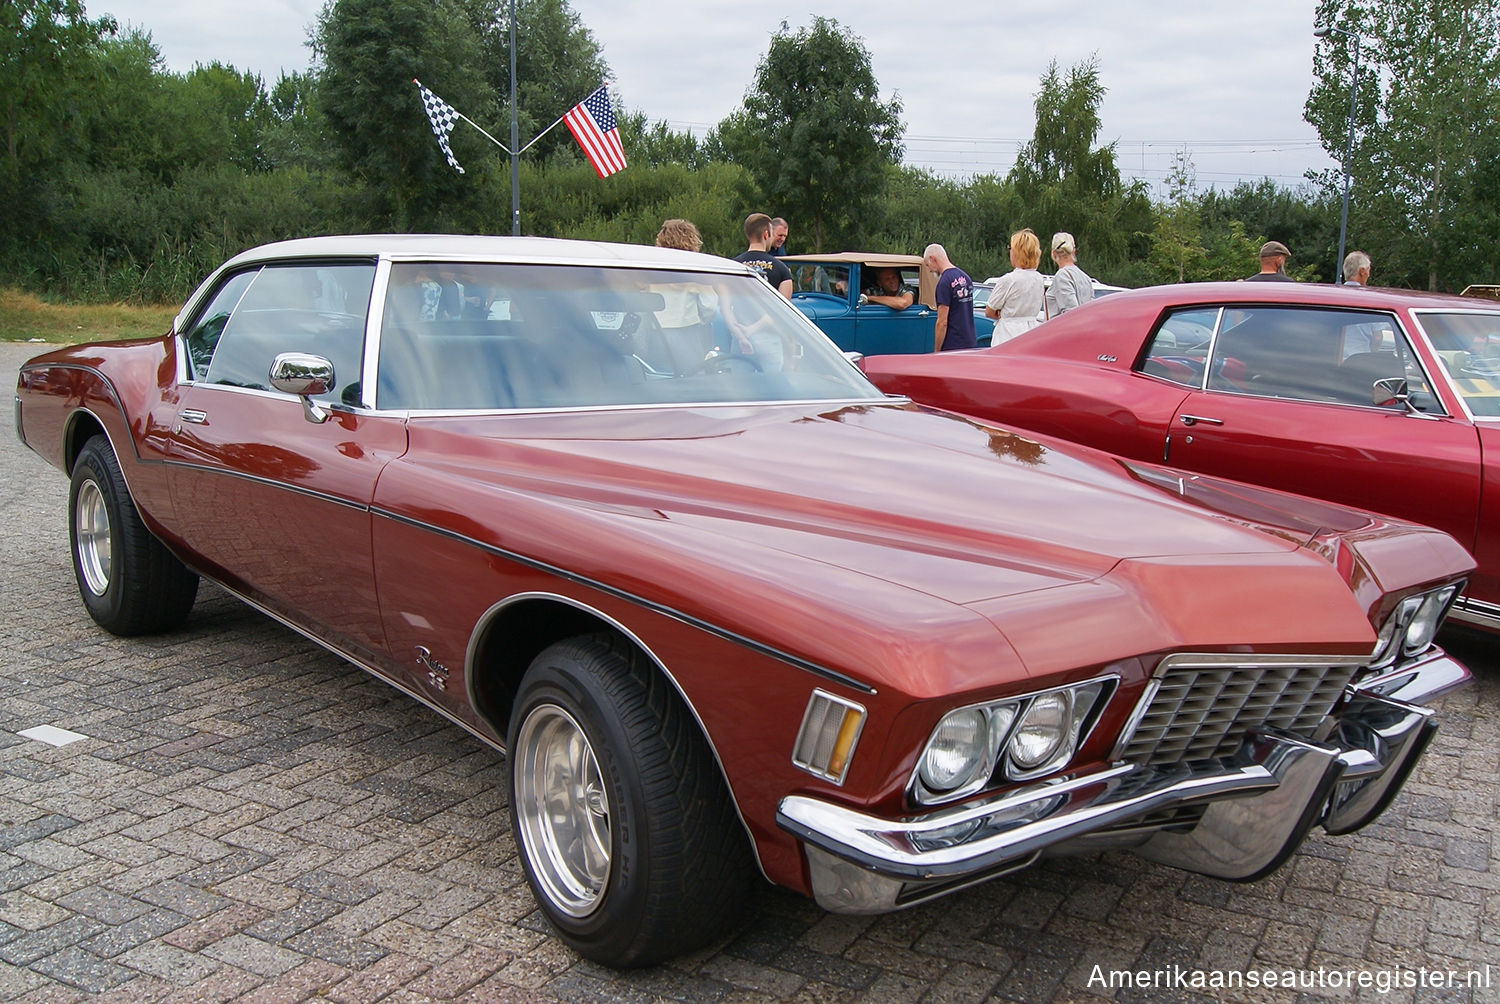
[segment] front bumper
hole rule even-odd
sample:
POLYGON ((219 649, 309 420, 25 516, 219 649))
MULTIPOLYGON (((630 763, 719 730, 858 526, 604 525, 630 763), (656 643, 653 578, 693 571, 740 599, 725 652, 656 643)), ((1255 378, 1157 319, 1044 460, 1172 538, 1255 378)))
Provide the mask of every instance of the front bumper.
POLYGON ((1164 769, 1119 765, 1011 790, 986 799, 902 820, 889 820, 806 796, 789 795, 778 805, 778 824, 804 842, 815 898, 824 909, 845 913, 883 913, 1024 867, 1046 851, 1086 848, 1091 839, 1133 828, 1139 852, 1154 860, 1220 878, 1251 881, 1278 867, 1318 823, 1331 833, 1353 832, 1377 817, 1397 794, 1437 729, 1430 710, 1419 705, 1470 681, 1466 668, 1440 653, 1357 686, 1339 711, 1328 737, 1317 741, 1271 730, 1252 735, 1234 756, 1164 769), (1169 811, 1204 807, 1192 829, 1174 820, 1169 811))

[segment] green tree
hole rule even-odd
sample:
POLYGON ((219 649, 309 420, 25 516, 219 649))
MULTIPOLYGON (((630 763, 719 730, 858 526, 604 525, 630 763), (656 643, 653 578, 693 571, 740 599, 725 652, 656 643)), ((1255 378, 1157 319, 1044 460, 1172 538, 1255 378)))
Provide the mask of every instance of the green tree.
POLYGON ((370 195, 369 224, 405 229, 446 229, 473 213, 487 166, 493 172, 499 152, 468 126, 460 122, 451 136, 452 149, 468 175, 455 173, 440 152, 412 79, 417 78, 455 108, 474 118, 474 109, 494 108, 493 94, 483 76, 483 52, 474 8, 455 0, 328 0, 315 27, 313 49, 321 70, 317 101, 342 165, 370 195))
MULTIPOLYGON (((1497 236, 1500 196, 1489 182, 1500 153, 1500 135, 1493 126, 1500 98, 1500 4, 1495 0, 1404 0, 1378 3, 1355 0, 1320 0, 1315 22, 1357 35, 1361 42, 1353 154, 1347 166, 1352 179, 1349 227, 1350 246, 1371 253, 1378 283, 1452 290, 1479 279, 1491 279, 1500 260, 1497 236)), ((1314 82, 1304 110, 1331 156, 1343 161, 1348 134, 1354 40, 1337 32, 1324 39, 1314 52, 1314 82)), ((1342 192, 1343 173, 1330 171, 1320 178, 1328 193, 1342 192)))
POLYGON ((72 152, 66 144, 70 136, 60 127, 88 102, 80 77, 99 41, 115 33, 116 21, 108 16, 90 21, 80 0, 7 0, 0 4, 0 198, 6 206, 5 223, 0 225, 0 251, 23 245, 42 225, 43 206, 36 197, 35 180, 50 178, 72 152))
POLYGON ((1200 196, 1198 206, 1207 242, 1219 241, 1226 250, 1235 243, 1227 231, 1231 221, 1239 221, 1246 234, 1260 239, 1236 264, 1223 263, 1231 272, 1223 278, 1241 278, 1258 269, 1258 246, 1268 238, 1284 242, 1294 252, 1287 271, 1302 281, 1334 281, 1338 231, 1338 202, 1311 185, 1281 186, 1268 177, 1255 182, 1240 182, 1227 192, 1211 189, 1200 196))
POLYGON ((110 16, 90 21, 80 0, 8 0, 0 6, 0 127, 4 132, 4 157, 13 172, 24 162, 36 163, 49 154, 61 131, 58 127, 71 110, 67 102, 76 96, 71 87, 71 70, 106 37, 116 32, 116 22, 110 16))
POLYGON ((770 212, 790 219, 817 251, 835 242, 852 241, 878 225, 875 215, 882 189, 902 154, 899 98, 881 102, 869 55, 861 39, 831 19, 816 17, 810 26, 793 33, 784 21, 760 63, 741 110, 719 125, 718 141, 729 158, 749 169, 770 212))
POLYGON ((1044 74, 1035 100, 1036 122, 1033 139, 1023 147, 1008 178, 1027 215, 1027 222, 1046 243, 1052 231, 1072 232, 1079 243, 1080 259, 1094 264, 1089 269, 1114 267, 1147 254, 1145 234, 1151 229, 1151 207, 1144 182, 1125 185, 1120 179, 1113 143, 1095 147, 1100 126, 1099 107, 1106 90, 1102 83, 1097 56, 1070 68, 1065 78, 1054 59, 1044 74))
POLYGON ((1150 264, 1158 270, 1162 279, 1169 282, 1183 282, 1199 276, 1206 264, 1207 252, 1202 243, 1202 226, 1196 196, 1196 170, 1186 147, 1175 153, 1172 168, 1167 177, 1168 189, 1167 199, 1157 210, 1155 224, 1150 234, 1150 264))
POLYGON ((259 153, 267 168, 272 170, 296 166, 312 169, 328 168, 333 162, 333 156, 325 137, 326 125, 318 110, 317 95, 318 78, 314 73, 281 74, 266 96, 266 119, 259 134, 259 153))

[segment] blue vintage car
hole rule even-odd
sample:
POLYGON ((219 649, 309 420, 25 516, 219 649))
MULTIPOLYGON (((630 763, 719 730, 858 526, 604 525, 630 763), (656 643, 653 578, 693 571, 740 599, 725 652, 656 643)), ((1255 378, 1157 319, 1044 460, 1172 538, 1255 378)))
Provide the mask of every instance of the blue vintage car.
POLYGON ((996 321, 985 315, 985 307, 994 289, 994 282, 993 279, 982 282, 973 282, 973 311, 977 340, 980 347, 990 347, 996 321))
MULTIPOLYGON (((923 267, 921 256, 857 252, 787 256, 781 259, 792 271, 794 283, 793 303, 842 349, 868 355, 929 353, 934 350, 936 315, 936 277, 923 267), (898 269, 904 286, 914 294, 914 303, 903 311, 882 304, 862 302, 862 292, 875 286, 874 269, 886 267, 898 269)), ((988 345, 989 330, 980 331, 980 346, 988 345)))

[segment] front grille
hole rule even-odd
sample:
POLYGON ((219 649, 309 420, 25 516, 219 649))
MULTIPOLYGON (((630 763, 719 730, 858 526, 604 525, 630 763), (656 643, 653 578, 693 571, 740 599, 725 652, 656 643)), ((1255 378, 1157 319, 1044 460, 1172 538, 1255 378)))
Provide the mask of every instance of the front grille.
POLYGON ((1359 667, 1355 664, 1284 658, 1246 660, 1233 657, 1171 658, 1165 660, 1156 688, 1119 758, 1143 766, 1173 765, 1233 754, 1250 731, 1272 727, 1309 739, 1345 691, 1359 667))

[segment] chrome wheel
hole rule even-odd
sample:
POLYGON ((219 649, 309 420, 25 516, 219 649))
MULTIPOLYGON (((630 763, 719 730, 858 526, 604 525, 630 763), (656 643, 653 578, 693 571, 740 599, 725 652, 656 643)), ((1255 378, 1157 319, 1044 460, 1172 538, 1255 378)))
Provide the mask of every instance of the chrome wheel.
POLYGON ((96 596, 103 596, 109 588, 112 547, 110 520, 106 500, 96 481, 86 480, 80 485, 76 495, 74 528, 78 565, 87 588, 96 596))
POLYGON ((555 704, 541 704, 531 710, 521 725, 512 755, 520 758, 515 766, 516 817, 526 857, 541 888, 556 908, 573 917, 585 917, 596 909, 608 885, 611 857, 609 801, 594 752, 584 731, 568 712, 555 704))

